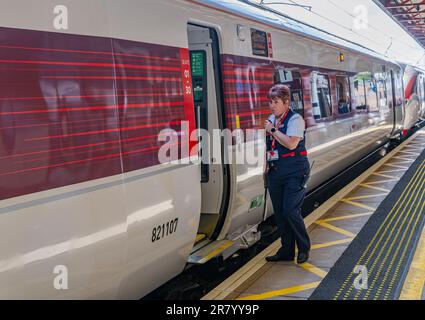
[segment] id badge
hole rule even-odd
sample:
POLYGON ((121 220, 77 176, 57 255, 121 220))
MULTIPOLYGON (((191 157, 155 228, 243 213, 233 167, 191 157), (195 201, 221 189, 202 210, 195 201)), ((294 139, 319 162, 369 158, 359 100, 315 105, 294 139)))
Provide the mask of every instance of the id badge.
POLYGON ((267 161, 275 161, 279 160, 279 154, 278 150, 271 150, 273 151, 268 151, 267 154, 267 161))

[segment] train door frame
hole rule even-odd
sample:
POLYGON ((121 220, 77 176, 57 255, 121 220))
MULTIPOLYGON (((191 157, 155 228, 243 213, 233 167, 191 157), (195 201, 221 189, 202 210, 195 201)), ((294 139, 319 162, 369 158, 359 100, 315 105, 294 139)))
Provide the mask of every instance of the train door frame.
MULTIPOLYGON (((221 62, 219 30, 218 26, 213 25, 197 21, 191 21, 189 20, 187 24, 188 33, 189 51, 194 51, 191 50, 189 30, 191 26, 203 29, 209 31, 209 35, 211 42, 212 66, 206 71, 214 70, 214 77, 216 105, 217 107, 216 111, 218 127, 213 129, 225 130, 226 126, 226 119, 224 107, 224 98, 223 93, 224 91, 221 62)), ((222 194, 220 208, 218 212, 218 217, 209 235, 209 240, 216 240, 225 222, 230 202, 231 184, 231 169, 229 164, 227 164, 223 161, 221 165, 222 177, 222 184, 221 188, 222 194)), ((221 139, 221 158, 224 159, 225 153, 224 149, 225 143, 224 138, 221 139)), ((207 182, 205 179, 203 183, 209 183, 209 178, 207 182)))
POLYGON ((393 129, 391 135, 394 135, 396 132, 397 123, 396 104, 397 103, 396 98, 396 88, 395 83, 394 70, 392 69, 390 70, 391 84, 392 88, 392 92, 393 118, 393 129))

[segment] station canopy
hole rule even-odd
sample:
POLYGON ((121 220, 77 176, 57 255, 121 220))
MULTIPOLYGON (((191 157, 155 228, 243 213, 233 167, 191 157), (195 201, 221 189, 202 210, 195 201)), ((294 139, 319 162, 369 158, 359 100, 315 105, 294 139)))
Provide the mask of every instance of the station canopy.
POLYGON ((421 46, 425 48, 425 0, 373 0, 377 4, 392 18, 414 38, 421 46))

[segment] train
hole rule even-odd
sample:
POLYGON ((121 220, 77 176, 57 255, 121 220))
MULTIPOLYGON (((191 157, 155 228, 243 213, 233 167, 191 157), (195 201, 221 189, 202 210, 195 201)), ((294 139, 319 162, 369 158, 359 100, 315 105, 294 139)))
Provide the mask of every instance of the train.
MULTIPOLYGON (((262 129, 270 112, 266 92, 276 83, 288 84, 292 91, 291 108, 303 116, 307 125, 306 138, 309 159, 313 165, 308 190, 313 190, 372 152, 409 133, 425 116, 425 72, 419 68, 399 63, 364 47, 249 1, 187 0, 71 0, 0 0, 0 100, 0 299, 139 299, 178 275, 190 265, 205 264, 218 257, 226 259, 238 251, 249 248, 261 238, 260 225, 273 214, 271 206, 265 204, 262 163, 221 163, 208 153, 206 164, 200 152, 179 153, 169 162, 159 162, 158 151, 167 143, 158 138, 167 128, 176 130, 178 145, 191 144, 183 141, 187 133, 200 128, 212 134, 214 130, 244 131, 262 129), (179 127, 184 121, 187 130, 179 127)), ((264 153, 264 145, 253 139, 238 141, 237 137, 230 142, 230 153, 236 153, 239 147, 264 153)))

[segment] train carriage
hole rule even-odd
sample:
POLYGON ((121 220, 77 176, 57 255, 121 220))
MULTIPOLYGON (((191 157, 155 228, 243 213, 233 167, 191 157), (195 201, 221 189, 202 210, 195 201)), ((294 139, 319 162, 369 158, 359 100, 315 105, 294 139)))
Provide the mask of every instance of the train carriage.
MULTIPOLYGON (((245 138, 249 130, 260 129, 269 114, 267 91, 276 82, 286 83, 292 88, 292 109, 303 115, 308 126, 306 136, 308 152, 313 166, 309 190, 313 190, 371 152, 383 146, 404 129, 403 72, 401 66, 368 49, 245 1, 185 0, 121 0, 65 0, 58 3, 54 0, 0 0, 3 9, 0 16, 0 298, 46 298, 57 299, 140 298, 180 273, 189 264, 202 264, 217 256, 228 257, 238 250, 249 247, 261 238, 258 227, 272 213, 270 208, 264 213, 263 167, 261 162, 251 164, 223 163, 207 152, 208 163, 200 161, 205 155, 191 152, 188 136, 196 127, 212 134, 217 129, 237 132, 230 145, 230 154, 236 154, 241 147, 262 154, 265 148, 253 139, 238 140, 238 133, 245 138), (179 138, 175 142, 183 150, 169 162, 160 163, 158 155, 165 142, 161 137, 167 129, 174 129, 179 138), (66 275, 66 285, 56 279, 66 275)), ((223 144, 217 156, 226 154, 223 144)))

